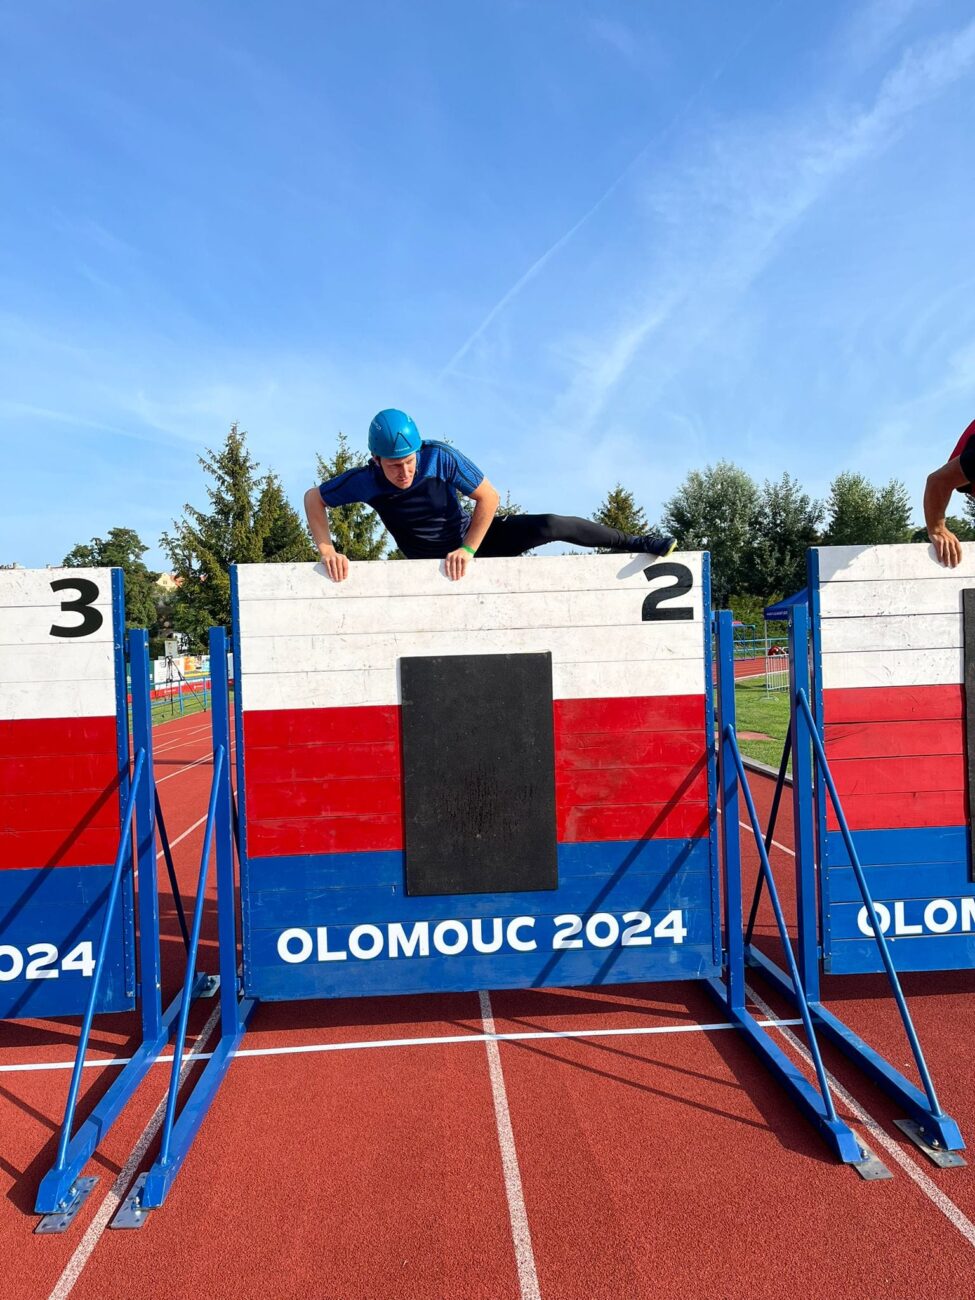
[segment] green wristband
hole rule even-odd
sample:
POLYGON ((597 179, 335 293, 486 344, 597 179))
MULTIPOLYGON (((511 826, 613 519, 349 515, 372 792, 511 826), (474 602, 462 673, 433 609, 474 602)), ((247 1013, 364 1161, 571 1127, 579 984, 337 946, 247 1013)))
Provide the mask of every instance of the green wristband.
POLYGON ((473 548, 463 543, 462 549, 466 550, 470 555, 475 556, 477 551, 473 548))

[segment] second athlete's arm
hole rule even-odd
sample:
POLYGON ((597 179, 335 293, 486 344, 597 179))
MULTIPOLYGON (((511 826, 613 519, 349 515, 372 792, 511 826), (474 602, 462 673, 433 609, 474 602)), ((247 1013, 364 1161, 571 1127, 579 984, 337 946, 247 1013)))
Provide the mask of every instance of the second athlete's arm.
POLYGON ((955 567, 960 561, 962 552, 960 540, 946 526, 945 517, 952 493, 955 489, 967 485, 968 479, 960 463, 960 457, 956 457, 929 475, 925 485, 924 504, 925 522, 929 537, 934 546, 939 562, 949 567, 955 567))

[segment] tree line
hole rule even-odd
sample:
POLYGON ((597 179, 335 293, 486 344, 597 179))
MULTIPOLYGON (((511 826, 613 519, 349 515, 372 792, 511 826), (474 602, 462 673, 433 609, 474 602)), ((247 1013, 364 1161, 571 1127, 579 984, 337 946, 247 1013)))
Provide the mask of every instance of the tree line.
MULTIPOLYGON (((815 500, 788 473, 759 485, 743 469, 725 460, 690 472, 663 508, 656 529, 676 536, 680 549, 708 549, 712 558, 712 596, 715 607, 731 607, 743 622, 759 622, 762 606, 800 589, 805 583, 805 556, 809 546, 925 542, 926 532, 912 523, 908 489, 896 479, 878 487, 859 474, 843 471, 833 479, 827 499, 815 500)), ((62 563, 80 567, 120 566, 126 574, 126 625, 150 628, 152 654, 160 656, 165 635, 180 632, 191 650, 205 650, 209 626, 230 623, 229 566, 234 563, 312 562, 318 557, 303 519, 288 501, 278 475, 255 462, 247 447, 247 434, 235 422, 219 450, 208 449, 198 459, 203 472, 207 505, 184 505, 183 514, 159 540, 171 563, 175 586, 164 594, 143 558, 149 549, 134 531, 120 526, 73 548, 62 563)), ((354 560, 402 559, 373 510, 361 503, 329 510, 330 528, 336 547, 354 560)), ((631 491, 617 482, 591 517, 628 533, 643 534, 651 530, 645 512, 631 491)), ((368 462, 367 453, 355 451, 341 432, 331 456, 316 456, 318 482, 368 462)), ((975 502, 965 497, 966 518, 949 517, 948 525, 963 541, 975 540, 975 502)), ((522 513, 508 494, 501 513, 522 513)))

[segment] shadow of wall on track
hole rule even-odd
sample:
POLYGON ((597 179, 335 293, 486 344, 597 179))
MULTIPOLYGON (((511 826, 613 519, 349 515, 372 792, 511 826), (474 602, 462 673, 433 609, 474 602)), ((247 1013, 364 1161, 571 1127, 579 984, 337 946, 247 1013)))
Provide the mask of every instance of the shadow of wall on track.
MULTIPOLYGON (((731 1076, 694 1069, 655 1057, 653 1061, 621 1044, 619 1038, 576 1038, 541 1043, 536 1040, 506 1040, 504 1047, 547 1057, 570 1069, 581 1070, 634 1090, 732 1121, 737 1126, 770 1131, 783 1147, 826 1163, 834 1163, 822 1143, 754 1055, 741 1034, 731 1028, 704 1032, 731 1076), (740 1109, 728 1109, 699 1100, 699 1084, 744 1093, 762 1115, 762 1122, 742 1114, 740 1109), (668 1088, 632 1077, 633 1065, 648 1072, 664 1070, 675 1086, 668 1088), (574 1059, 558 1053, 555 1046, 561 1041, 585 1050, 585 1059, 574 1059)), ((640 1012, 639 1003, 614 1001, 621 994, 643 996, 649 1016, 661 1014, 651 1009, 653 1001, 668 998, 667 1020, 690 1025, 725 1023, 719 1008, 700 984, 686 982, 670 984, 628 985, 599 990, 602 999, 578 998, 570 1014, 597 1014, 602 1000, 602 1011, 640 1012), (685 1002, 678 1010, 678 999, 685 1002)), ((529 995, 552 994, 550 990, 531 990, 522 995, 504 994, 504 1009, 498 1013, 517 1030, 544 1031, 551 1026, 537 1017, 551 1012, 555 1000, 562 1015, 563 997, 532 1006, 529 995)), ((662 1033, 653 1040, 667 1043, 672 1037, 662 1033)), ((654 1123, 653 1110, 648 1110, 647 1123, 654 1123)))
MULTIPOLYGON (((901 972, 898 977, 909 1004, 912 1000, 954 995, 975 995, 975 970, 944 970, 946 971, 901 972)), ((822 975, 822 999, 824 1003, 887 1001, 894 1007, 890 984, 884 972, 853 975, 822 975)), ((785 970, 784 952, 777 933, 769 933, 769 926, 757 927, 753 940, 754 946, 785 970)), ((760 992, 765 985, 759 972, 753 968, 745 971, 750 982, 754 977, 756 987, 760 992)), ((797 951, 793 934, 793 952, 797 951)))
MULTIPOLYGON (((62 1086, 47 1088, 43 1109, 15 1091, 15 1084, 8 1081, 25 1076, 6 1076, 0 1084, 0 1098, 17 1109, 33 1122, 48 1130, 49 1137, 23 1170, 1 1155, 0 1165, 12 1180, 5 1198, 24 1215, 35 1217, 34 1205, 41 1180, 52 1166, 56 1157, 68 1086, 68 1073, 57 1071, 56 1076, 62 1086)), ((116 1077, 115 1069, 85 1071, 78 1107, 78 1124, 88 1114, 107 1091, 116 1077)), ((86 1165, 87 1172, 116 1178, 122 1167, 97 1150, 86 1165)))
MULTIPOLYGON (((0 1076, 0 1098, 32 1122, 48 1130, 51 1136, 23 1170, 0 1153, 0 1166, 13 1181, 6 1198, 22 1213, 33 1216, 38 1184, 54 1162, 70 1081, 70 1068, 56 1070, 12 1072, 0 1076), (37 1102, 36 1082, 30 1087, 31 1099, 18 1093, 17 1079, 36 1079, 43 1078, 44 1104, 37 1102)), ((17 1051, 20 1063, 29 1064, 28 1055, 59 1047, 58 1060, 74 1061, 82 1018, 72 1016, 47 1019, 0 1021, 0 1052, 17 1051)), ((160 894, 162 1005, 166 1008, 183 986, 186 970, 186 952, 171 894, 160 894)), ((96 1016, 89 1040, 89 1051, 123 1060, 132 1056, 142 1041, 139 1010, 96 1016)), ((76 1131, 117 1078, 120 1066, 91 1067, 84 1070, 75 1121, 76 1131)), ((215 900, 205 900, 198 967, 206 973, 217 972, 217 912, 215 900)), ((198 999, 190 1012, 189 1037, 197 1034, 216 1004, 213 1000, 198 999)), ((87 1167, 93 1172, 114 1178, 122 1168, 96 1150, 87 1167)), ((158 1091, 169 1081, 168 1064, 152 1068, 136 1092, 152 1086, 158 1091)), ((183 899, 190 920, 195 900, 183 899)))

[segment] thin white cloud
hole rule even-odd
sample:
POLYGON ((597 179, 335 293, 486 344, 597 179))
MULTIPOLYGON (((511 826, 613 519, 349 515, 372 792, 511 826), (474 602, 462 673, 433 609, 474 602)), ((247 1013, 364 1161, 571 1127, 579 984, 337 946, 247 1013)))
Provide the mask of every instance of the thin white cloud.
POLYGON ((701 83, 660 131, 655 134, 592 205, 575 223, 556 240, 500 298, 444 366, 438 377, 443 382, 522 292, 600 211, 631 177, 654 149, 679 125, 702 97, 735 61, 785 1, 776 0, 746 32, 724 60, 701 83))
POLYGON ((46 407, 30 403, 0 399, 0 420, 9 420, 21 423, 26 421, 53 424, 67 428, 88 430, 102 434, 107 434, 142 442, 160 443, 164 440, 140 429, 107 423, 104 419, 86 418, 66 410, 46 407))
POLYGON ((680 184, 670 189, 670 200, 679 204, 676 243, 671 251, 666 281, 646 284, 642 309, 630 305, 625 316, 600 339, 591 339, 576 357, 577 370, 564 393, 556 419, 563 424, 569 410, 582 432, 594 424, 652 338, 660 348, 653 360, 662 383, 667 376, 663 362, 669 355, 671 372, 719 322, 774 257, 785 235, 852 169, 886 149, 917 110, 975 69, 975 27, 975 23, 907 52, 883 80, 871 106, 857 111, 838 103, 787 130, 775 124, 748 131, 726 132, 712 140, 704 160, 687 169, 680 184), (694 210, 703 210, 711 254, 701 258, 701 229, 692 229, 694 210))

